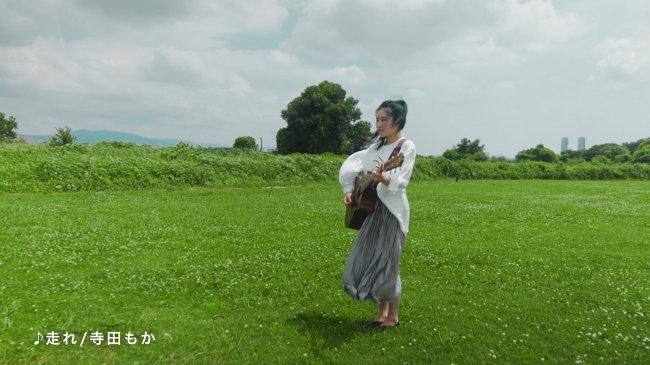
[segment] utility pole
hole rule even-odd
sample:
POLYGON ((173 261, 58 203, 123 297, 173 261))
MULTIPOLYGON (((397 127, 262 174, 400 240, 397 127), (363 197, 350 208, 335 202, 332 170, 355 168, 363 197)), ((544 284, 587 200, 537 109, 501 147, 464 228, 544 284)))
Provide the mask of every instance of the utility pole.
POLYGON ((263 151, 262 145, 263 146, 262 144, 263 140, 262 142, 262 137, 260 137, 260 151, 263 151))

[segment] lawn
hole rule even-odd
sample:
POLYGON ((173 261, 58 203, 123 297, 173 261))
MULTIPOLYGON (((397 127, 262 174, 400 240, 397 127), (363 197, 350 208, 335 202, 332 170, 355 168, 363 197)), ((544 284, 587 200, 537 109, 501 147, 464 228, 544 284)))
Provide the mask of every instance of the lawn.
POLYGON ((411 225, 401 263, 403 290, 399 327, 383 330, 361 328, 360 323, 375 318, 376 305, 354 302, 342 291, 341 276, 355 232, 344 228, 341 188, 335 184, 269 189, 195 189, 0 195, 0 364, 98 364, 237 364, 241 363, 388 364, 650 364, 650 187, 647 181, 444 181, 412 183, 407 190, 411 205, 411 225), (120 344, 108 343, 109 334, 119 332, 120 344), (58 345, 46 344, 52 333, 59 334, 58 345), (74 334, 76 344, 63 342, 65 333, 74 334), (137 342, 130 345, 126 338, 129 332, 137 342))

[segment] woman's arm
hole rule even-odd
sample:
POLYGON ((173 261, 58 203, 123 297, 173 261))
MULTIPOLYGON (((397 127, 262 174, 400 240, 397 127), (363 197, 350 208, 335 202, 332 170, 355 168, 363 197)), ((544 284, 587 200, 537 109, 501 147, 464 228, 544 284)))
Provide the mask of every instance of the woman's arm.
POLYGON ((342 187, 344 193, 351 192, 354 190, 354 179, 359 173, 363 171, 364 158, 365 158, 367 150, 363 150, 355 153, 349 156, 342 165, 339 172, 339 181, 342 187))

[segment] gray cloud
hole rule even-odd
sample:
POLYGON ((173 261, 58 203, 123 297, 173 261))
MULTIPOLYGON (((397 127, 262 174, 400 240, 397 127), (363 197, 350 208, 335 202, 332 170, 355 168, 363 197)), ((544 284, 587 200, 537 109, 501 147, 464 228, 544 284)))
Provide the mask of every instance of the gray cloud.
POLYGON ((326 79, 340 83, 352 97, 359 99, 364 119, 372 121, 375 107, 384 99, 401 93, 409 104, 409 120, 404 134, 415 141, 420 154, 439 154, 463 138, 481 138, 490 153, 513 157, 518 151, 542 143, 558 150, 560 137, 587 137, 588 144, 627 141, 650 136, 650 107, 643 97, 649 93, 650 72, 647 3, 640 0, 602 3, 596 8, 591 1, 495 0, 474 1, 410 0, 254 0, 222 1, 194 0, 190 3, 151 0, 139 2, 0 0, 0 111, 17 117, 21 134, 46 134, 65 124, 77 129, 113 129, 161 138, 178 137, 199 142, 230 143, 239 135, 263 137, 265 146, 273 146, 277 130, 285 125, 279 112, 305 89, 326 79))
POLYGON ((0 46, 20 46, 29 44, 35 39, 39 32, 37 25, 30 19, 22 15, 20 12, 10 8, 4 3, 0 1, 0 46))
POLYGON ((339 3, 335 8, 326 13, 319 12, 302 19, 295 27, 291 39, 282 45, 288 49, 311 52, 321 56, 335 58, 355 56, 360 57, 369 55, 381 60, 398 60, 410 57, 427 51, 451 37, 457 37, 471 32, 494 21, 494 16, 481 11, 480 7, 475 6, 475 2, 465 0, 451 3, 432 4, 423 9, 413 10, 395 8, 385 11, 358 1, 347 1, 339 3))
POLYGON ((180 86, 191 87, 201 86, 203 78, 200 72, 193 70, 185 64, 181 62, 173 62, 167 55, 157 50, 154 54, 152 62, 143 69, 143 74, 144 80, 151 82, 156 82, 176 84, 180 86))
POLYGON ((112 0, 108 1, 102 0, 73 0, 76 6, 90 10, 109 17, 113 20, 132 22, 133 21, 159 20, 184 18, 195 12, 198 7, 198 0, 188 0, 184 1, 170 0, 139 0, 135 1, 129 0, 112 0))

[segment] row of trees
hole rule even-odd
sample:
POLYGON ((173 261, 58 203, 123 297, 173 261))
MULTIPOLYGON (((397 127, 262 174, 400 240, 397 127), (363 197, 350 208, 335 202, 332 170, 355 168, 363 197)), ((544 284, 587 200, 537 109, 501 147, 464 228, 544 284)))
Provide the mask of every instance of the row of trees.
MULTIPOLYGON (((281 111, 281 116, 287 123, 287 127, 280 129, 276 135, 277 153, 288 154, 295 152, 317 154, 328 152, 347 154, 366 148, 369 144, 371 123, 360 120, 361 113, 357 106, 358 100, 346 95, 346 91, 338 84, 324 81, 317 85, 307 87, 304 92, 289 103, 286 109, 281 111)), ((582 151, 566 150, 559 155, 540 144, 535 147, 521 151, 515 157, 516 161, 533 161, 575 163, 590 161, 606 163, 611 162, 650 162, 650 138, 620 145, 613 143, 597 145, 582 151)), ((468 159, 476 161, 507 161, 506 157, 489 157, 479 139, 473 140, 463 138, 460 143, 443 153, 443 157, 453 161, 468 159)))
MULTIPOLYGON (((593 146, 588 149, 578 151, 566 150, 559 155, 542 144, 537 145, 536 147, 520 151, 515 157, 515 161, 538 161, 550 163, 556 163, 560 162, 567 163, 593 162, 606 163, 616 162, 617 163, 631 162, 640 163, 650 163, 650 138, 645 138, 634 142, 624 143, 620 145, 613 143, 602 144, 593 146)), ((505 158, 489 158, 484 150, 485 146, 480 144, 480 138, 472 141, 464 137, 460 143, 443 153, 443 157, 454 161, 468 159, 476 161, 499 160, 505 160, 505 158)))
MULTIPOLYGON (((350 96, 346 96, 346 91, 338 84, 323 80, 320 84, 308 87, 288 104, 286 109, 281 111, 281 116, 288 124, 276 133, 276 149, 279 154, 301 153, 320 154, 329 152, 339 154, 349 154, 366 148, 370 143, 371 122, 360 120, 361 112, 357 105, 359 101, 350 96)), ((627 162, 650 163, 650 137, 619 145, 614 143, 595 145, 588 149, 579 151, 567 150, 558 155, 540 143, 536 147, 520 151, 515 157, 516 161, 539 161, 551 163, 562 162, 566 163, 595 162, 607 163, 612 162, 627 162)), ((468 159, 476 161, 506 161, 505 157, 489 157, 479 139, 471 140, 464 138, 457 145, 445 151, 442 157, 454 161, 468 159)), ((5 118, 5 114, 0 112, 0 141, 10 141, 16 139, 17 122, 14 117, 5 118)), ((75 142, 76 138, 69 127, 55 129, 56 133, 50 140, 51 145, 63 145, 75 142)), ((234 148, 257 148, 256 140, 249 135, 235 139, 234 148)))
MULTIPOLYGON (((17 138, 16 130, 18 126, 16 119, 11 115, 8 119, 4 113, 0 112, 0 142, 8 143, 13 142, 26 142, 22 139, 17 138)), ((49 143, 52 145, 63 145, 75 143, 77 138, 73 135, 71 127, 66 127, 62 128, 56 128, 55 134, 50 138, 49 143)))

